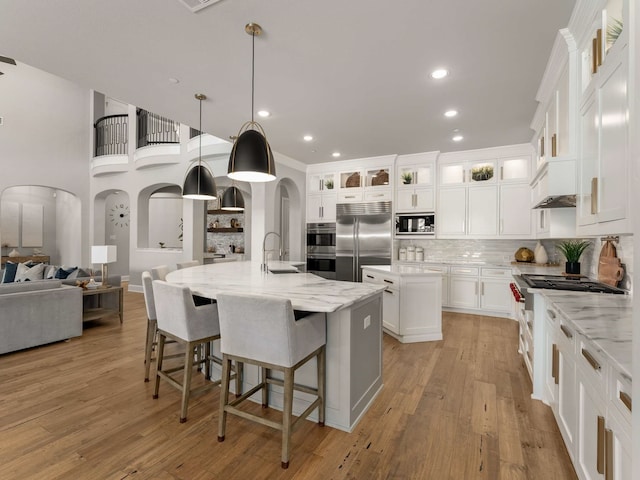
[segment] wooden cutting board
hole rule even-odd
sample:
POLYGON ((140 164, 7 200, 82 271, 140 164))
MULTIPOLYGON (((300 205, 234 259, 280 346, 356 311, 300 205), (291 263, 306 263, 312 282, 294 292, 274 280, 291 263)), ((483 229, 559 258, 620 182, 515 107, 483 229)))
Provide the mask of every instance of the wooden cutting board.
POLYGON ((622 267, 620 259, 616 257, 616 251, 615 247, 611 241, 606 241, 602 248, 599 259, 598 272, 598 281, 617 288, 617 286, 624 276, 624 268, 622 267))

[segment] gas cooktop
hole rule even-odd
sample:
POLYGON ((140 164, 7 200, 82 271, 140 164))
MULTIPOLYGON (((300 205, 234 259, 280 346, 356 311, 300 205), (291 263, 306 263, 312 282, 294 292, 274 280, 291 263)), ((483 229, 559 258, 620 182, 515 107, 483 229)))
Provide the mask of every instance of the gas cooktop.
POLYGON ((530 287, 535 288, 586 292, 620 294, 626 294, 624 290, 602 283, 593 281, 583 277, 575 278, 551 275, 545 275, 523 274, 522 278, 530 287))

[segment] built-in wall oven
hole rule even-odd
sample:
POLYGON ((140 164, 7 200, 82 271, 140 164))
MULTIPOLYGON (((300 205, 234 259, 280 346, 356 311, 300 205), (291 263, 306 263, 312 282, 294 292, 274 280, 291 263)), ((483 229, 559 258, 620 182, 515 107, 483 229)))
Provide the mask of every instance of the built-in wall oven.
POLYGON ((336 223, 308 223, 306 237, 307 245, 307 272, 312 273, 327 279, 336 279, 336 223))

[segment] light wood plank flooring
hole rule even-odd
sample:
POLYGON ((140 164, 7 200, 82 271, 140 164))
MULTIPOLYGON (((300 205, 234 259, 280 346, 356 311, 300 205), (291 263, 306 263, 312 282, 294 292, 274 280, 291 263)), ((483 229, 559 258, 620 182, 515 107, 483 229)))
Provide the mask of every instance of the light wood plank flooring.
POLYGON ((517 350, 517 325, 511 320, 459 314, 444 315, 444 341, 404 345, 384 336, 384 389, 351 435, 307 421, 294 433, 290 469, 280 469, 280 435, 275 431, 232 416, 228 422, 226 442, 216 442, 219 389, 191 399, 187 423, 179 424, 179 392, 162 383, 159 400, 152 400, 153 382, 143 383, 146 317, 142 293, 125 293, 125 324, 114 317, 87 324, 82 338, 0 356, 0 479, 282 479, 536 479, 543 480, 576 478, 550 409, 541 403, 530 399, 531 384, 517 350))

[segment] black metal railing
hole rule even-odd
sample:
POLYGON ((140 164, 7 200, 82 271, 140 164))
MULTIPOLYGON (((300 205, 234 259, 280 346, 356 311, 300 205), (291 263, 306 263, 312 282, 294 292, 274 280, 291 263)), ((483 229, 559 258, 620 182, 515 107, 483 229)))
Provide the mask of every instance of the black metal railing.
POLYGON ((142 109, 137 109, 137 149, 148 145, 163 144, 175 144, 180 143, 179 132, 180 128, 180 124, 169 119, 142 109))
POLYGON ((124 154, 128 154, 128 115, 124 114, 122 115, 110 115, 98 119, 94 125, 95 133, 95 156, 124 154))

